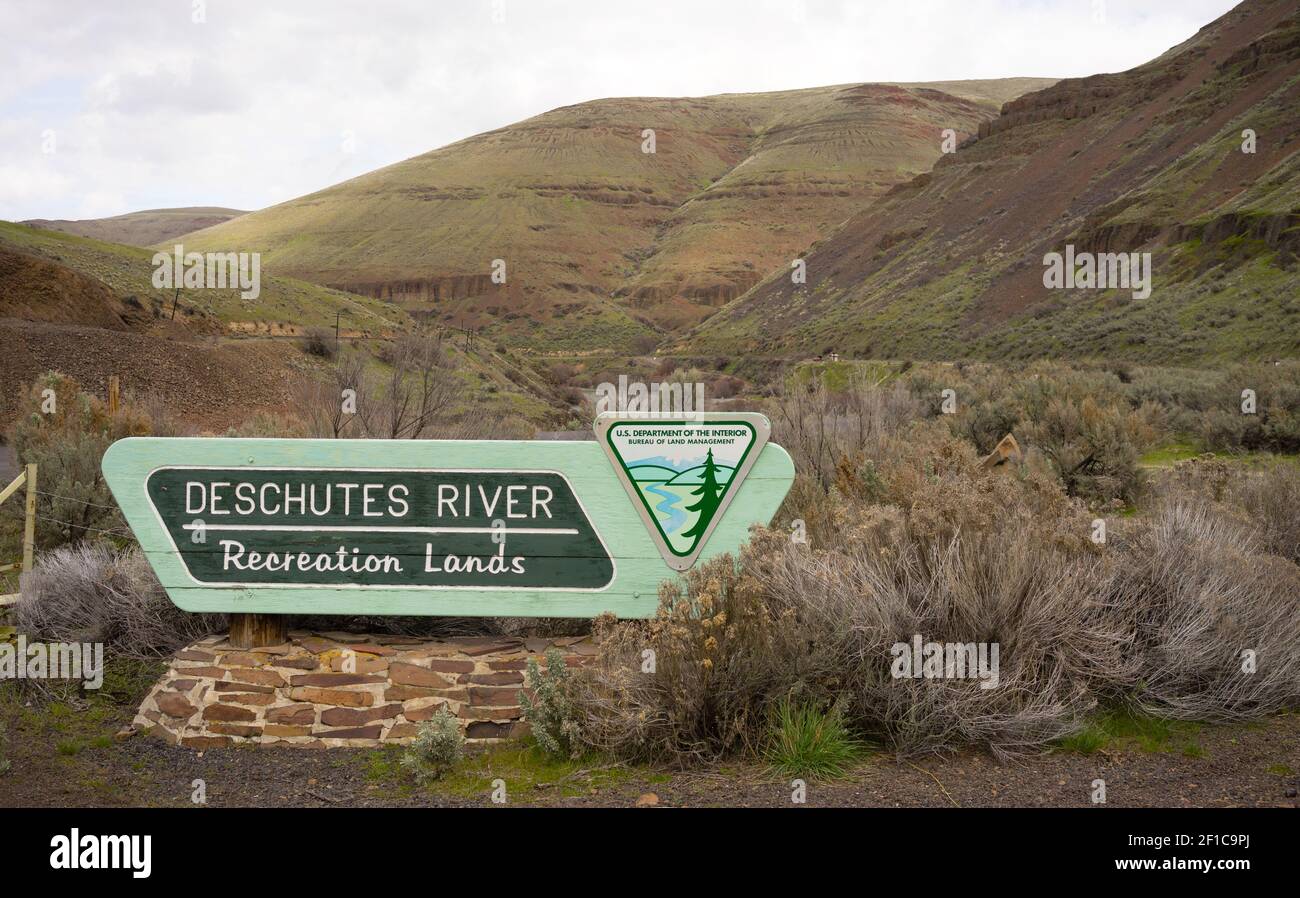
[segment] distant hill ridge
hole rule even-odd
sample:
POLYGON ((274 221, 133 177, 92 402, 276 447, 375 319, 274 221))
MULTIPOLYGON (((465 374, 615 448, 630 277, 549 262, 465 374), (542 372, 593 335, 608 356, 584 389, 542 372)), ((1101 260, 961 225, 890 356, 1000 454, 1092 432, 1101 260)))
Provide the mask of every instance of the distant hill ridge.
POLYGON ((261 251, 265 270, 399 303, 414 315, 498 334, 506 341, 548 348, 644 348, 701 320, 804 251, 868 202, 934 165, 945 129, 970 137, 1011 97, 1052 83, 1052 79, 1016 79, 926 84, 854 84, 790 91, 691 98, 602 99, 561 108, 427 153, 294 200, 185 235, 186 249, 261 251), (492 277, 497 258, 503 263, 504 284, 492 277))
POLYGON ((20 223, 33 227, 62 232, 104 241, 144 247, 174 239, 192 231, 213 226, 245 214, 244 211, 219 207, 186 207, 180 208, 144 210, 108 218, 75 220, 32 219, 20 223))

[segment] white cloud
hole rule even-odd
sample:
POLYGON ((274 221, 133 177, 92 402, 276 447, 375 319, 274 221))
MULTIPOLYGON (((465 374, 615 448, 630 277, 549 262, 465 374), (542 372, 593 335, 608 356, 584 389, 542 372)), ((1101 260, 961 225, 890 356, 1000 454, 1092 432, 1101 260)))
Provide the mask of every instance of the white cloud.
POLYGON ((0 22, 24 39, 5 43, 0 90, 0 218, 73 217, 171 205, 220 205, 255 209, 562 105, 608 96, 696 95, 782 89, 871 80, 908 81, 1029 75, 1069 77, 1130 68, 1158 55, 1228 9, 1231 0, 1103 0, 1104 22, 1094 22, 1095 0, 754 0, 623 2, 604 0, 472 0, 462 2, 319 0, 207 0, 205 24, 193 23, 191 0, 138 0, 129 4, 88 4, 67 0, 0 0, 0 22), (57 153, 42 154, 41 135, 48 128, 60 134, 57 153), (344 152, 342 133, 354 134, 355 151, 344 152))

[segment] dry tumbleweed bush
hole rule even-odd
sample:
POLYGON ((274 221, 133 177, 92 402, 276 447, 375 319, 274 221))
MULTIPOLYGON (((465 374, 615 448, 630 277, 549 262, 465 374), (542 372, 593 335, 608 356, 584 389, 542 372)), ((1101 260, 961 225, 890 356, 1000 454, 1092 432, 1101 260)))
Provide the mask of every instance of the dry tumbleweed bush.
POLYGON ((163 657, 225 627, 225 615, 190 614, 174 606, 159 583, 142 551, 135 545, 120 550, 107 543, 83 542, 44 553, 35 570, 24 578, 22 596, 15 609, 18 629, 32 639, 104 643, 111 652, 135 658, 163 657))

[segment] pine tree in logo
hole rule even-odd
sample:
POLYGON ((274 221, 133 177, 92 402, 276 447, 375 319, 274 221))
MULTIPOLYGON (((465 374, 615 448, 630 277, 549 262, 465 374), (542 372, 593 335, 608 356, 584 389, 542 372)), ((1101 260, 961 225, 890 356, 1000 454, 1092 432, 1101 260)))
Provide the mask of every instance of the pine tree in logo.
POLYGON ((718 468, 714 461, 711 448, 704 464, 704 470, 700 486, 689 494, 700 498, 694 505, 687 506, 686 510, 699 513, 695 524, 691 529, 681 534, 683 538, 693 538, 697 542, 705 533, 720 504, 722 490, 717 481, 718 468))

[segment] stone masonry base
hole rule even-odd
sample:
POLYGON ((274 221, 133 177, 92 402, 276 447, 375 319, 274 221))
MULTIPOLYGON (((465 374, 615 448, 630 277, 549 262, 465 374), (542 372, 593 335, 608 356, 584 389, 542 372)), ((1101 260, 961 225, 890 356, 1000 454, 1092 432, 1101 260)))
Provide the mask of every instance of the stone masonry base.
POLYGON ((175 655, 169 669, 146 697, 133 722, 135 729, 148 730, 176 744, 200 750, 246 743, 310 748, 365 747, 410 741, 439 707, 445 706, 459 718, 469 743, 488 743, 515 737, 527 731, 517 697, 525 682, 525 663, 530 654, 542 655, 552 645, 564 652, 569 667, 588 662, 597 650, 589 637, 540 638, 462 637, 428 640, 409 637, 328 632, 317 634, 294 631, 285 644, 245 651, 231 647, 223 635, 206 638, 175 655))

